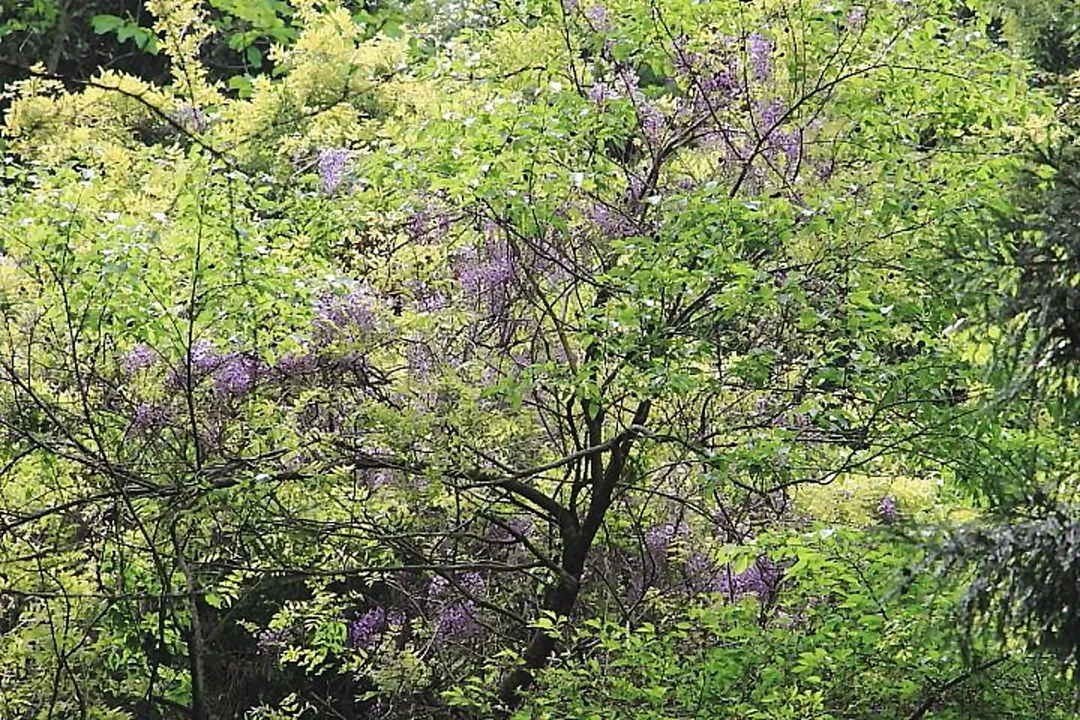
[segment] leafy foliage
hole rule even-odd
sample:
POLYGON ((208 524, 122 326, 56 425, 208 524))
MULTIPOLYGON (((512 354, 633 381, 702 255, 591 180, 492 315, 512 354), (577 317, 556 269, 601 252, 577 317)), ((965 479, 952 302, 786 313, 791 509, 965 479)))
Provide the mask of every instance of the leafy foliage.
POLYGON ((932 579, 926 574, 907 586, 904 594, 878 592, 912 562, 911 549, 873 532, 817 532, 764 540, 774 554, 784 553, 784 584, 775 607, 760 607, 753 599, 682 609, 672 605, 655 622, 632 628, 587 620, 574 650, 545 673, 533 708, 519 713, 520 718, 572 717, 655 718, 801 718, 924 717, 973 718, 1073 717, 1068 702, 1068 681, 1052 680, 1054 670, 1040 662, 1022 667, 1017 655, 961 659, 954 621, 952 595, 934 593, 932 579), (1016 684, 1003 694, 1001 683, 1016 684))
MULTIPOLYGON (((957 595, 918 585, 915 600, 883 599, 899 568, 917 557, 860 525, 942 517, 989 468, 1037 449, 1068 455, 1051 421, 1010 429, 1028 408, 992 406, 983 338, 956 329, 962 308, 942 267, 947 249, 983 240, 987 209, 1007 205, 1026 122, 1048 106, 1013 49, 989 36, 996 18, 932 1, 835 6, 674 0, 363 9, 317 3, 148 1, 151 25, 118 13, 98 14, 96 29, 159 51, 168 79, 104 70, 71 87, 47 70, 29 69, 6 116, 0 301, 1 556, 5 609, 0 701, 4 717, 226 717, 592 716, 602 709, 700 717, 706 700, 731 717, 865 717, 884 711, 922 717, 962 682, 978 708, 1003 707, 986 677, 1038 684, 1038 658, 967 667, 949 628, 957 595), (242 66, 215 67, 224 38, 242 66), (608 685, 586 686, 600 668, 618 669, 608 685), (807 535, 817 517, 849 526, 807 535)), ((1054 683, 1029 702, 1064 718, 1063 688, 1054 683)))

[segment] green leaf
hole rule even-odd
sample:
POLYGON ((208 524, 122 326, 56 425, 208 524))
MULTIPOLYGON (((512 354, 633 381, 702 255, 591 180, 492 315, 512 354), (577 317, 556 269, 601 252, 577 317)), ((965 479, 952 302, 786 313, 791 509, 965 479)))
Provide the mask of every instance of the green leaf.
POLYGON ((261 69, 263 62, 263 56, 260 50, 254 46, 248 46, 245 52, 245 55, 248 63, 255 69, 261 69))
POLYGON ((92 28, 96 34, 104 34, 115 30, 125 24, 125 20, 118 16, 106 14, 92 16, 91 23, 92 28))
POLYGON ((234 76, 228 80, 228 86, 232 89, 237 91, 240 98, 246 98, 250 97, 253 91, 253 84, 251 78, 247 76, 234 76))

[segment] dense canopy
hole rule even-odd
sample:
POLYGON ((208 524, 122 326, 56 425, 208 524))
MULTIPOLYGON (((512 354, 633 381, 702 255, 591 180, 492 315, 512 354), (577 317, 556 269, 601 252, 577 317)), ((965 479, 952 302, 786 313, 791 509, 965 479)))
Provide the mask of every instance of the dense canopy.
POLYGON ((1069 4, 887 0, 861 4, 807 0, 553 0, 358 3, 315 0, 161 0, 79 3, 37 0, 0 23, 4 80, 0 233, 0 717, 124 719, 313 718, 991 719, 1079 717, 1074 675, 1080 644, 1080 527, 1074 495, 1080 469, 1080 239, 1076 227, 1077 30, 1069 4))

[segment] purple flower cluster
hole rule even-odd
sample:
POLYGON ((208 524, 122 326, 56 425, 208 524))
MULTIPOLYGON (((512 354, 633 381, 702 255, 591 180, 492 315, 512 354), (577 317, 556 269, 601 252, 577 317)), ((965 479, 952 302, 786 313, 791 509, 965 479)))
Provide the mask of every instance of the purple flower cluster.
POLYGON ((650 528, 645 534, 644 541, 647 550, 655 562, 659 563, 666 559, 667 553, 672 543, 678 539, 686 536, 689 530, 683 522, 669 522, 650 528))
POLYGON ((890 524, 899 520, 899 511, 895 499, 890 496, 885 496, 879 500, 877 506, 878 516, 882 523, 890 524))
MULTIPOLYGON (((738 80, 737 61, 732 59, 732 65, 715 69, 701 79, 700 84, 700 89, 705 101, 714 110, 722 109, 727 106, 741 94, 741 86, 738 80)), ((698 102, 698 111, 702 103, 698 102)))
POLYGON ((772 62, 773 42, 759 33, 755 32, 749 36, 748 42, 750 63, 752 67, 754 79, 759 82, 764 82, 768 80, 772 71, 772 62))
POLYGON ((681 35, 673 41, 674 55, 673 61, 676 71, 682 75, 687 76, 693 74, 702 61, 701 55, 690 50, 688 46, 689 38, 685 35, 681 35))
POLYGON ((433 578, 427 588, 427 597, 438 610, 435 635, 437 642, 443 642, 449 640, 463 640, 474 636, 480 632, 481 627, 474 598, 484 597, 486 590, 486 583, 480 573, 470 572, 460 575, 453 584, 445 577, 440 575, 433 578), (452 590, 455 583, 471 597, 461 598, 452 590))
POLYGON ((206 340, 197 340, 192 346, 190 350, 190 356, 192 371, 200 375, 204 375, 214 370, 221 361, 221 356, 212 343, 206 340))
POLYGON ((472 601, 468 600, 450 604, 445 607, 439 615, 437 623, 435 636, 437 641, 442 642, 449 640, 464 640, 475 636, 480 632, 481 626, 478 620, 475 605, 472 601))
MULTIPOLYGON (((486 591, 486 583, 481 575, 476 572, 469 572, 457 577, 456 581, 464 591, 474 596, 482 596, 486 591)), ((437 575, 430 582, 427 589, 429 599, 442 599, 446 597, 451 586, 450 580, 441 575, 437 575)))
POLYGON ((314 326, 316 338, 321 344, 327 344, 340 336, 342 331, 354 331, 365 333, 375 330, 377 325, 377 317, 380 301, 368 285, 360 285, 342 296, 333 294, 325 294, 318 301, 314 326))
POLYGON ((159 429, 166 426, 170 419, 170 414, 166 408, 150 403, 141 403, 135 407, 130 426, 130 433, 143 433, 159 429))
POLYGON ((430 582, 427 589, 427 594, 429 598, 436 599, 443 597, 449 585, 449 581, 444 577, 440 575, 436 575, 430 582))
POLYGON ((640 125, 643 133, 651 145, 658 146, 663 142, 666 130, 668 125, 667 118, 654 106, 650 104, 642 104, 637 107, 637 111, 640 125))
POLYGON ((602 81, 596 81, 587 92, 587 96, 590 101, 596 104, 600 105, 606 102, 621 99, 622 95, 608 84, 602 81))
POLYGON ((765 138, 766 153, 771 156, 775 156, 779 152, 784 154, 790 163, 797 160, 801 152, 801 140, 800 133, 796 130, 788 130, 781 127, 786 118, 787 109, 781 100, 773 100, 769 102, 759 104, 758 108, 761 124, 760 131, 765 138))
POLYGON ((287 353, 278 358, 274 366, 275 374, 284 379, 296 379, 311 374, 319 369, 319 361, 317 357, 306 353, 287 353))
POLYGON ((853 29, 862 25, 865 20, 866 12, 864 6, 854 6, 850 9, 846 19, 846 24, 848 28, 853 29))
POLYGON ((466 294, 475 299, 487 297, 497 306, 504 299, 506 286, 514 276, 514 262, 507 248, 489 245, 483 252, 473 246, 467 246, 455 253, 454 262, 457 279, 466 294))
POLYGON ((719 576, 721 572, 713 561, 703 554, 695 552, 688 560, 683 570, 687 590, 691 595, 716 591, 720 581, 719 576))
POLYGON ((368 649, 373 645, 387 625, 387 613, 383 607, 376 605, 361 616, 348 624, 348 643, 355 648, 368 649))
POLYGON ((291 638, 293 633, 286 629, 266 629, 259 632, 256 639, 257 649, 259 654, 265 656, 274 656, 278 655, 291 638))
POLYGON ((414 308, 419 312, 436 312, 447 307, 449 303, 448 299, 438 287, 420 280, 410 280, 403 283, 412 296, 414 308))
POLYGON ((675 40, 674 53, 676 70, 683 78, 687 86, 687 95, 679 100, 677 116, 688 122, 695 122, 703 116, 708 116, 728 106, 741 95, 743 89, 740 80, 742 75, 739 57, 732 49, 735 44, 731 41, 723 42, 717 50, 707 53, 696 53, 688 49, 686 37, 675 40))
POLYGON ((435 363, 435 357, 427 345, 419 341, 409 342, 406 348, 406 361, 410 375, 419 380, 426 380, 431 376, 435 363))
MULTIPOLYGON (((192 385, 196 385, 208 376, 212 378, 214 391, 217 396, 223 398, 238 397, 251 391, 258 379, 267 373, 267 367, 263 362, 253 355, 237 352, 219 352, 211 342, 204 340, 198 340, 191 346, 189 354, 192 385)), ((187 383, 187 370, 183 367, 169 369, 166 378, 166 386, 175 391, 185 390, 187 383)))
POLYGON ((640 88, 638 74, 628 65, 620 65, 617 70, 617 76, 625 89, 626 95, 632 100, 640 129, 650 144, 655 146, 661 144, 669 124, 664 114, 650 102, 640 88))
POLYGON ((347 150, 341 149, 328 148, 320 150, 317 162, 317 168, 322 192, 329 195, 336 191, 343 181, 346 172, 349 155, 347 150))
POLYGON ((222 356, 213 373, 214 392, 221 397, 237 397, 247 393, 251 390, 260 376, 264 374, 265 370, 263 363, 259 360, 251 356, 238 353, 229 353, 222 356))
POLYGON ((410 239, 419 244, 425 244, 435 242, 442 239, 448 234, 452 224, 452 220, 449 214, 437 210, 429 205, 414 213, 407 223, 405 229, 410 239))
POLYGON ((592 26, 595 31, 602 33, 610 32, 614 27, 608 9, 602 5, 597 4, 590 7, 585 10, 583 14, 586 19, 592 26))
POLYGON ((759 557, 750 566, 740 573, 734 573, 729 566, 718 566, 704 554, 694 553, 683 566, 683 574, 686 590, 691 594, 710 592, 720 594, 731 601, 750 595, 755 595, 763 602, 768 602, 775 598, 782 575, 780 568, 766 556, 759 557))
POLYGON ((482 576, 476 572, 470 572, 462 575, 459 581, 465 591, 474 596, 482 596, 486 591, 486 584, 482 576))
POLYGON ((767 602, 774 598, 778 588, 781 577, 780 569, 767 557, 761 556, 745 570, 740 573, 734 573, 728 568, 724 568, 717 574, 714 590, 732 599, 736 599, 753 593, 763 602, 767 602))
POLYGON ((759 112, 761 120, 762 132, 769 133, 779 126, 784 118, 786 110, 784 104, 778 100, 774 100, 770 102, 762 103, 759 107, 759 112))
POLYGON ((130 377, 154 365, 158 358, 158 354, 146 344, 141 343, 136 345, 124 356, 123 363, 123 368, 126 375, 130 377))

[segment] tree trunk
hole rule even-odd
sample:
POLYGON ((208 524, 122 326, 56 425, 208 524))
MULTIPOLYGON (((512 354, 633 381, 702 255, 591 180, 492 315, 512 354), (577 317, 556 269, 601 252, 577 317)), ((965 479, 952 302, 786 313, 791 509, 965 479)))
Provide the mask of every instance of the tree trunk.
MULTIPOLYGON (((563 576, 546 591, 542 608, 559 616, 568 616, 576 604, 580 586, 580 581, 591 542, 575 532, 572 538, 568 538, 565 542, 561 565, 563 570, 563 576)), ((534 672, 546 665, 555 648, 556 641, 551 633, 537 628, 532 634, 523 654, 524 663, 506 675, 500 686, 499 699, 511 708, 517 707, 521 701, 521 693, 531 684, 534 672)))
MULTIPOLYGON (((634 434, 628 434, 623 441, 614 445, 606 467, 593 457, 592 496, 584 521, 579 521, 571 508, 568 518, 560 518, 560 529, 563 541, 563 550, 560 565, 563 572, 558 581, 545 592, 542 608, 559 616, 569 616, 577 601, 586 560, 612 501, 613 492, 623 473, 634 439, 634 434)), ((499 688, 499 699, 512 709, 521 703, 522 693, 532 682, 535 671, 546 666, 556 645, 556 639, 550 634, 537 628, 532 634, 523 654, 523 664, 505 676, 499 688)), ((645 426, 651 407, 651 402, 645 399, 638 406, 633 418, 632 428, 645 426)), ((598 413, 593 420, 595 436, 593 446, 599 446, 599 426, 602 420, 598 413)))

